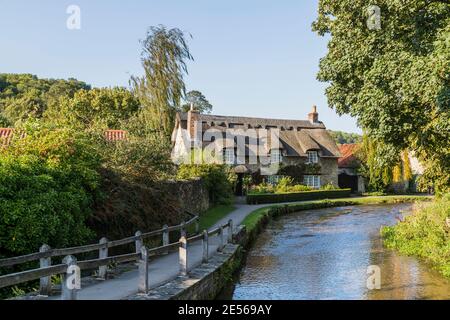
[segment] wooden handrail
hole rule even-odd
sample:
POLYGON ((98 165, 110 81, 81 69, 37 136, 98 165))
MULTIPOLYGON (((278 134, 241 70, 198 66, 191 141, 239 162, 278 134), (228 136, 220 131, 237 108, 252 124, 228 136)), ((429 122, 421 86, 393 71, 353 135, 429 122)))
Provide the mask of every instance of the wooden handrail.
MULTIPOLYGON (((96 250, 105 250, 105 248, 113 247, 140 240, 145 236, 155 235, 164 232, 168 232, 169 227, 153 231, 146 234, 141 234, 123 239, 109 242, 105 239, 102 239, 99 244, 88 245, 86 246, 61 249, 55 249, 23 256, 5 259, 0 260, 0 266, 20 264, 24 262, 64 255, 68 258, 71 254, 91 251, 96 250)), ((6 287, 34 280, 41 279, 57 274, 63 274, 68 272, 68 264, 62 264, 46 266, 39 268, 0 276, 0 288, 6 287)), ((231 219, 228 223, 223 225, 208 232, 204 232, 186 239, 184 234, 179 241, 150 249, 144 248, 146 253, 144 257, 166 254, 170 249, 179 248, 194 241, 203 240, 205 249, 205 240, 206 242, 206 249, 208 248, 207 243, 208 241, 206 235, 211 235, 220 234, 223 238, 223 229, 232 226, 231 219)), ((120 263, 136 261, 140 262, 143 258, 143 254, 140 249, 139 252, 131 253, 108 257, 102 257, 95 259, 80 261, 76 264, 80 270, 88 270, 98 268, 113 263, 120 263)), ((177 230, 193 223, 197 221, 200 217, 196 216, 185 223, 175 226, 177 230)), ((223 246, 222 239, 218 250, 221 251, 223 246)))
POLYGON ((36 280, 42 277, 45 277, 66 272, 67 266, 66 264, 60 264, 58 265, 51 266, 44 268, 34 269, 16 273, 8 274, 9 275, 0 276, 0 288, 14 285, 33 280, 36 280))
MULTIPOLYGON (((44 258, 63 256, 89 252, 99 250, 105 246, 102 244, 92 244, 88 245, 68 248, 54 249, 44 252, 38 252, 20 256, 2 259, 0 259, 0 267, 14 266, 15 265, 38 260, 44 258)), ((110 248, 132 243, 140 237, 135 236, 131 236, 123 239, 113 241, 109 241, 107 245, 109 249, 110 248)), ((152 236, 158 235, 163 233, 165 229, 161 229, 152 231, 141 235, 142 238, 146 238, 152 236)), ((183 223, 178 225, 169 227, 167 231, 175 231, 180 230, 183 226, 183 223)), ((184 226, 189 226, 195 222, 200 218, 196 215, 195 217, 186 222, 184 226)))

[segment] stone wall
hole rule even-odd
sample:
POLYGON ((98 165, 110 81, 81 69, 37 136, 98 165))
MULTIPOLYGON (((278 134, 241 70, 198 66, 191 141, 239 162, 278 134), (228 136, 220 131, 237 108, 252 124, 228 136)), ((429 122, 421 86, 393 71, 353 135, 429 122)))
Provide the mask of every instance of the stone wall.
POLYGON ((128 300, 214 300, 228 284, 233 281, 233 273, 239 269, 242 264, 243 252, 240 245, 234 244, 226 244, 222 252, 218 252, 211 257, 208 262, 196 267, 189 272, 189 276, 178 276, 169 282, 151 290, 145 295, 132 295, 126 298, 128 300))
MULTIPOLYGON (((319 173, 321 182, 320 180, 321 185, 332 183, 334 186, 338 187, 338 167, 337 158, 325 158, 319 157, 320 173, 319 173)), ((306 159, 298 157, 283 157, 283 165, 296 165, 305 163, 306 159)))
POLYGON ((172 180, 165 182, 165 187, 167 188, 167 192, 172 195, 180 201, 180 205, 183 209, 195 214, 200 214, 208 209, 210 205, 209 198, 209 193, 205 185, 204 181, 199 178, 189 180, 172 180))
POLYGON ((337 187, 338 187, 338 168, 337 159, 335 158, 320 158, 319 163, 321 167, 321 177, 320 179, 321 185, 325 185, 330 183, 337 187))

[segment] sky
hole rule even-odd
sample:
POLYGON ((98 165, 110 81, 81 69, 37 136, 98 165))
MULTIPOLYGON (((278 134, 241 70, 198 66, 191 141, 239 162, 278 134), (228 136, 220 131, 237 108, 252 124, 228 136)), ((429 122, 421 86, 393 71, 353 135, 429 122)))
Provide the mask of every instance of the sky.
POLYGON ((38 1, 20 0, 0 0, 0 73, 31 73, 43 78, 76 78, 96 87, 129 86, 130 75, 142 75, 140 40, 144 38, 148 27, 162 24, 170 28, 178 28, 187 34, 190 51, 195 60, 188 63, 189 74, 185 78, 187 90, 200 90, 213 105, 213 114, 291 119, 305 119, 312 106, 317 105, 320 119, 329 129, 360 133, 356 120, 348 116, 339 116, 328 106, 325 94, 326 83, 319 82, 316 78, 320 58, 326 55, 328 38, 324 38, 311 31, 311 24, 317 16, 317 0, 239 0, 130 0, 126 1, 98 0, 42 0, 38 1), (77 5, 80 9, 80 29, 69 29, 66 24, 70 14, 66 12, 69 5, 77 5))

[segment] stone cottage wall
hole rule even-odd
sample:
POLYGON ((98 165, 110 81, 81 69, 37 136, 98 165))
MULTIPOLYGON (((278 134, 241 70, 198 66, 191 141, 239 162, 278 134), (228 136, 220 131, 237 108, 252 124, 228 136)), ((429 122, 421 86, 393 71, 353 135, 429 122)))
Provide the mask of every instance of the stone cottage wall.
POLYGON ((338 166, 337 159, 335 158, 320 158, 319 163, 321 167, 321 185, 324 185, 330 183, 337 187, 338 185, 338 166))
MULTIPOLYGON (((330 183, 337 187, 338 185, 338 166, 336 158, 323 158, 319 157, 319 164, 321 168, 319 175, 320 175, 321 185, 324 185, 330 183)), ((297 165, 305 163, 306 158, 291 157, 283 157, 283 165, 297 165)))
POLYGON ((208 209, 210 205, 209 198, 209 193, 206 187, 204 182, 199 178, 195 179, 189 180, 172 180, 165 182, 165 184, 168 193, 172 194, 175 198, 179 199, 180 205, 183 209, 188 211, 192 213, 199 214, 203 212, 208 209))

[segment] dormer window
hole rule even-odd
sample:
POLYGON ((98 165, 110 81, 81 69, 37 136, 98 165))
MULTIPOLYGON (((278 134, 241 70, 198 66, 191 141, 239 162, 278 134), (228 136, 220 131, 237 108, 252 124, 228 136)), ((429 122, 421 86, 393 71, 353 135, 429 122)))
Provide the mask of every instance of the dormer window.
POLYGON ((234 149, 225 149, 224 152, 224 160, 225 164, 227 164, 231 165, 235 164, 235 154, 234 149))
POLYGON ((308 151, 307 154, 308 158, 307 163, 318 163, 318 152, 316 151, 308 151))
POLYGON ((281 150, 277 149, 272 149, 270 155, 271 163, 281 163, 282 161, 282 157, 281 150))

